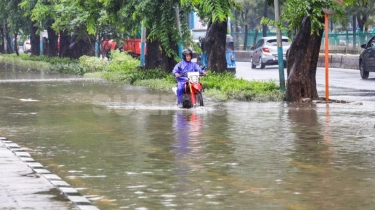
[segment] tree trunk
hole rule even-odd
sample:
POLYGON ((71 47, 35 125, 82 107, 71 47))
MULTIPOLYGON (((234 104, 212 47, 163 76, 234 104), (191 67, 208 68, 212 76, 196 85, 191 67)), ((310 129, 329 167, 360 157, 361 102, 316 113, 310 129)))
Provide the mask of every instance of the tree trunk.
POLYGON ((15 47, 14 48, 17 56, 19 56, 18 45, 18 41, 17 36, 18 38, 18 33, 15 33, 14 36, 14 45, 15 47))
POLYGON ((12 46, 11 45, 12 41, 8 33, 7 36, 8 37, 6 37, 8 45, 7 44, 8 53, 10 53, 10 54, 14 52, 12 46))
MULTIPOLYGON (((163 71, 166 72, 172 72, 172 71, 174 67, 177 63, 173 57, 170 57, 166 54, 164 50, 162 50, 161 57, 161 66, 163 71)), ((178 47, 175 42, 174 44, 172 41, 170 41, 170 46, 172 46, 173 50, 176 52, 178 52, 178 47)), ((169 35, 169 40, 171 40, 172 40, 171 35, 169 35)), ((150 55, 150 53, 147 54, 150 55)))
MULTIPOLYGON (((305 17, 303 21, 300 29, 297 33, 288 51, 287 56, 287 82, 286 101, 299 102, 304 98, 309 98, 313 100, 318 99, 318 96, 316 86, 316 72, 321 42, 323 31, 323 29, 319 31, 319 34, 311 34, 311 21, 310 17, 305 17)), ((320 22, 324 23, 324 15, 320 20, 320 22)))
POLYGON ((94 42, 88 39, 82 40, 84 39, 79 39, 81 40, 75 40, 73 44, 73 42, 70 43, 70 53, 69 57, 73 59, 77 59, 82 56, 84 55, 93 56, 94 54, 94 50, 93 44, 94 42))
POLYGON ((172 71, 174 67, 177 63, 174 59, 175 58, 168 57, 164 52, 163 50, 162 55, 161 65, 163 70, 163 71, 168 72, 172 72, 172 71))
POLYGON ((7 40, 8 40, 7 37, 8 37, 7 28, 7 23, 5 18, 3 21, 3 37, 4 49, 4 53, 7 54, 8 52, 8 44, 9 44, 7 40))
POLYGON ((242 14, 242 22, 245 23, 244 26, 244 32, 243 37, 244 35, 243 42, 243 50, 247 51, 248 35, 248 30, 249 32, 248 28, 249 29, 247 21, 248 17, 249 10, 248 9, 244 10, 241 14, 242 14))
POLYGON ((367 21, 367 15, 363 15, 365 14, 361 15, 358 15, 356 16, 358 24, 359 29, 363 31, 364 31, 365 24, 367 21))
POLYGON ((254 38, 252 46, 255 47, 256 45, 258 34, 258 30, 256 29, 254 34, 254 38))
POLYGON ((359 45, 361 45, 361 44, 366 42, 364 34, 365 30, 364 32, 364 26, 367 20, 367 15, 357 15, 357 21, 359 29, 358 31, 359 45))
POLYGON ((352 32, 353 36, 353 49, 357 48, 356 47, 356 35, 357 29, 356 16, 354 15, 352 16, 353 24, 352 32))
POLYGON ((227 68, 227 64, 225 55, 226 39, 227 25, 227 21, 223 21, 225 22, 217 23, 211 23, 208 28, 205 40, 205 46, 207 53, 208 69, 209 69, 214 72, 225 72, 227 68))
MULTIPOLYGON (((0 53, 4 53, 4 43, 5 42, 1 41, 0 44, 0 53)), ((3 40, 4 36, 3 29, 3 27, 0 27, 1 35, 1 39, 0 40, 1 40, 3 40)))
MULTIPOLYGON (((90 56, 94 56, 95 54, 95 39, 92 39, 94 38, 88 36, 86 39, 80 41, 83 41, 81 42, 82 54, 81 53, 80 57, 84 55, 90 56)), ((117 42, 116 44, 116 49, 118 49, 117 42)))
POLYGON ((34 26, 34 22, 31 22, 30 29, 30 35, 31 51, 31 55, 38 56, 40 55, 40 36, 37 34, 36 33, 38 28, 34 26))
POLYGON ((50 57, 56 57, 58 54, 58 36, 55 32, 55 31, 50 27, 47 28, 48 38, 48 46, 47 55, 50 57))
POLYGON ((247 46, 248 34, 248 26, 249 25, 245 24, 245 29, 243 37, 244 36, 243 50, 246 51, 247 50, 247 46))
POLYGON ((61 33, 60 31, 60 48, 59 57, 69 57, 69 53, 70 53, 69 51, 70 37, 67 33, 66 31, 62 31, 61 33))
POLYGON ((147 42, 147 54, 145 58, 145 69, 154 69, 160 67, 161 63, 161 53, 159 47, 159 42, 157 41, 153 41, 151 42, 147 42))
POLYGON ((82 56, 84 55, 93 56, 95 55, 94 45, 95 43, 94 39, 86 38, 88 39, 79 39, 79 41, 75 35, 69 36, 65 31, 60 33, 60 57, 68 57, 72 59, 77 59, 82 56))

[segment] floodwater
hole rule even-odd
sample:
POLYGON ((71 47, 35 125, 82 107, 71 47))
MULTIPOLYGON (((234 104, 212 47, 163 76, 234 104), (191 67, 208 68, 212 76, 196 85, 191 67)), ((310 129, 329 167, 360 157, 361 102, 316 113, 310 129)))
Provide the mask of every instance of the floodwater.
POLYGON ((175 108, 173 93, 165 93, 121 84, 36 71, 2 65, 1 69, 0 88, 0 134, 28 149, 34 159, 77 189, 100 209, 246 209, 375 209, 375 156, 373 103, 365 102, 361 105, 336 103, 299 106, 282 102, 229 102, 223 103, 207 100, 204 108, 185 110, 175 108))

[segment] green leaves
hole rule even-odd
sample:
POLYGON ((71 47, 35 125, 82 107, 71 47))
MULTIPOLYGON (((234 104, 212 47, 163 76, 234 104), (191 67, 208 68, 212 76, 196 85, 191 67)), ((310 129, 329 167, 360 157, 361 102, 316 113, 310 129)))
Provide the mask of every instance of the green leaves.
MULTIPOLYGON (((322 29, 324 25, 321 20, 324 14, 322 11, 323 8, 331 8, 335 11, 338 16, 344 13, 343 7, 336 4, 334 1, 330 0, 286 0, 283 7, 283 11, 281 14, 281 21, 289 23, 288 26, 288 30, 293 31, 297 31, 301 24, 304 17, 307 16, 311 17, 311 34, 318 33, 318 31, 322 29)), ((350 1, 347 2, 350 4, 350 1)))
POLYGON ((181 0, 181 5, 190 5, 196 9, 200 17, 204 19, 207 18, 211 19, 214 22, 222 22, 227 21, 227 20, 230 15, 230 10, 234 8, 237 8, 236 3, 235 1, 231 0, 181 0))
POLYGON ((44 4, 40 1, 38 1, 34 7, 31 15, 31 19, 38 22, 44 20, 47 16, 51 15, 53 11, 52 10, 51 6, 44 4))

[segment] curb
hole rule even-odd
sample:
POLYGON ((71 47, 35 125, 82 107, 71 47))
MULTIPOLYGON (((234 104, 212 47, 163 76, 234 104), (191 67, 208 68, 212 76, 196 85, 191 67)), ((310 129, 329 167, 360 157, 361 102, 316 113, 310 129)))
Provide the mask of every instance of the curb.
POLYGON ((4 137, 0 137, 0 141, 7 147, 7 149, 11 151, 17 156, 35 172, 39 177, 43 177, 47 180, 53 185, 73 203, 78 209, 83 210, 100 210, 96 206, 92 205, 90 201, 79 193, 75 188, 71 187, 68 183, 64 181, 58 176, 45 169, 43 165, 35 161, 27 151, 23 149, 17 144, 11 141, 4 137))

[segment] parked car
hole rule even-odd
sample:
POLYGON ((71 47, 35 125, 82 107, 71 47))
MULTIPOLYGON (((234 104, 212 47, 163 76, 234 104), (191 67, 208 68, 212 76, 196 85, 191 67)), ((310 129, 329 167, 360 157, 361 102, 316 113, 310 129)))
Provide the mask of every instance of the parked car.
POLYGON ((369 76, 369 72, 375 72, 375 36, 373 36, 368 42, 367 44, 362 44, 361 47, 363 50, 360 55, 359 57, 359 61, 360 75, 362 79, 367 79, 369 76))
POLYGON ((28 39, 24 41, 23 47, 23 51, 24 53, 28 53, 31 52, 31 44, 30 39, 28 39))
MULTIPOLYGON (((253 51, 251 58, 251 67, 255 69, 258 65, 262 70, 267 65, 278 65, 278 56, 277 41, 277 37, 275 36, 272 36, 268 37, 263 37, 257 41, 256 46, 251 48, 253 51)), ((284 64, 284 68, 286 65, 286 53, 290 46, 291 42, 290 42, 288 37, 282 37, 283 58, 284 64)))

